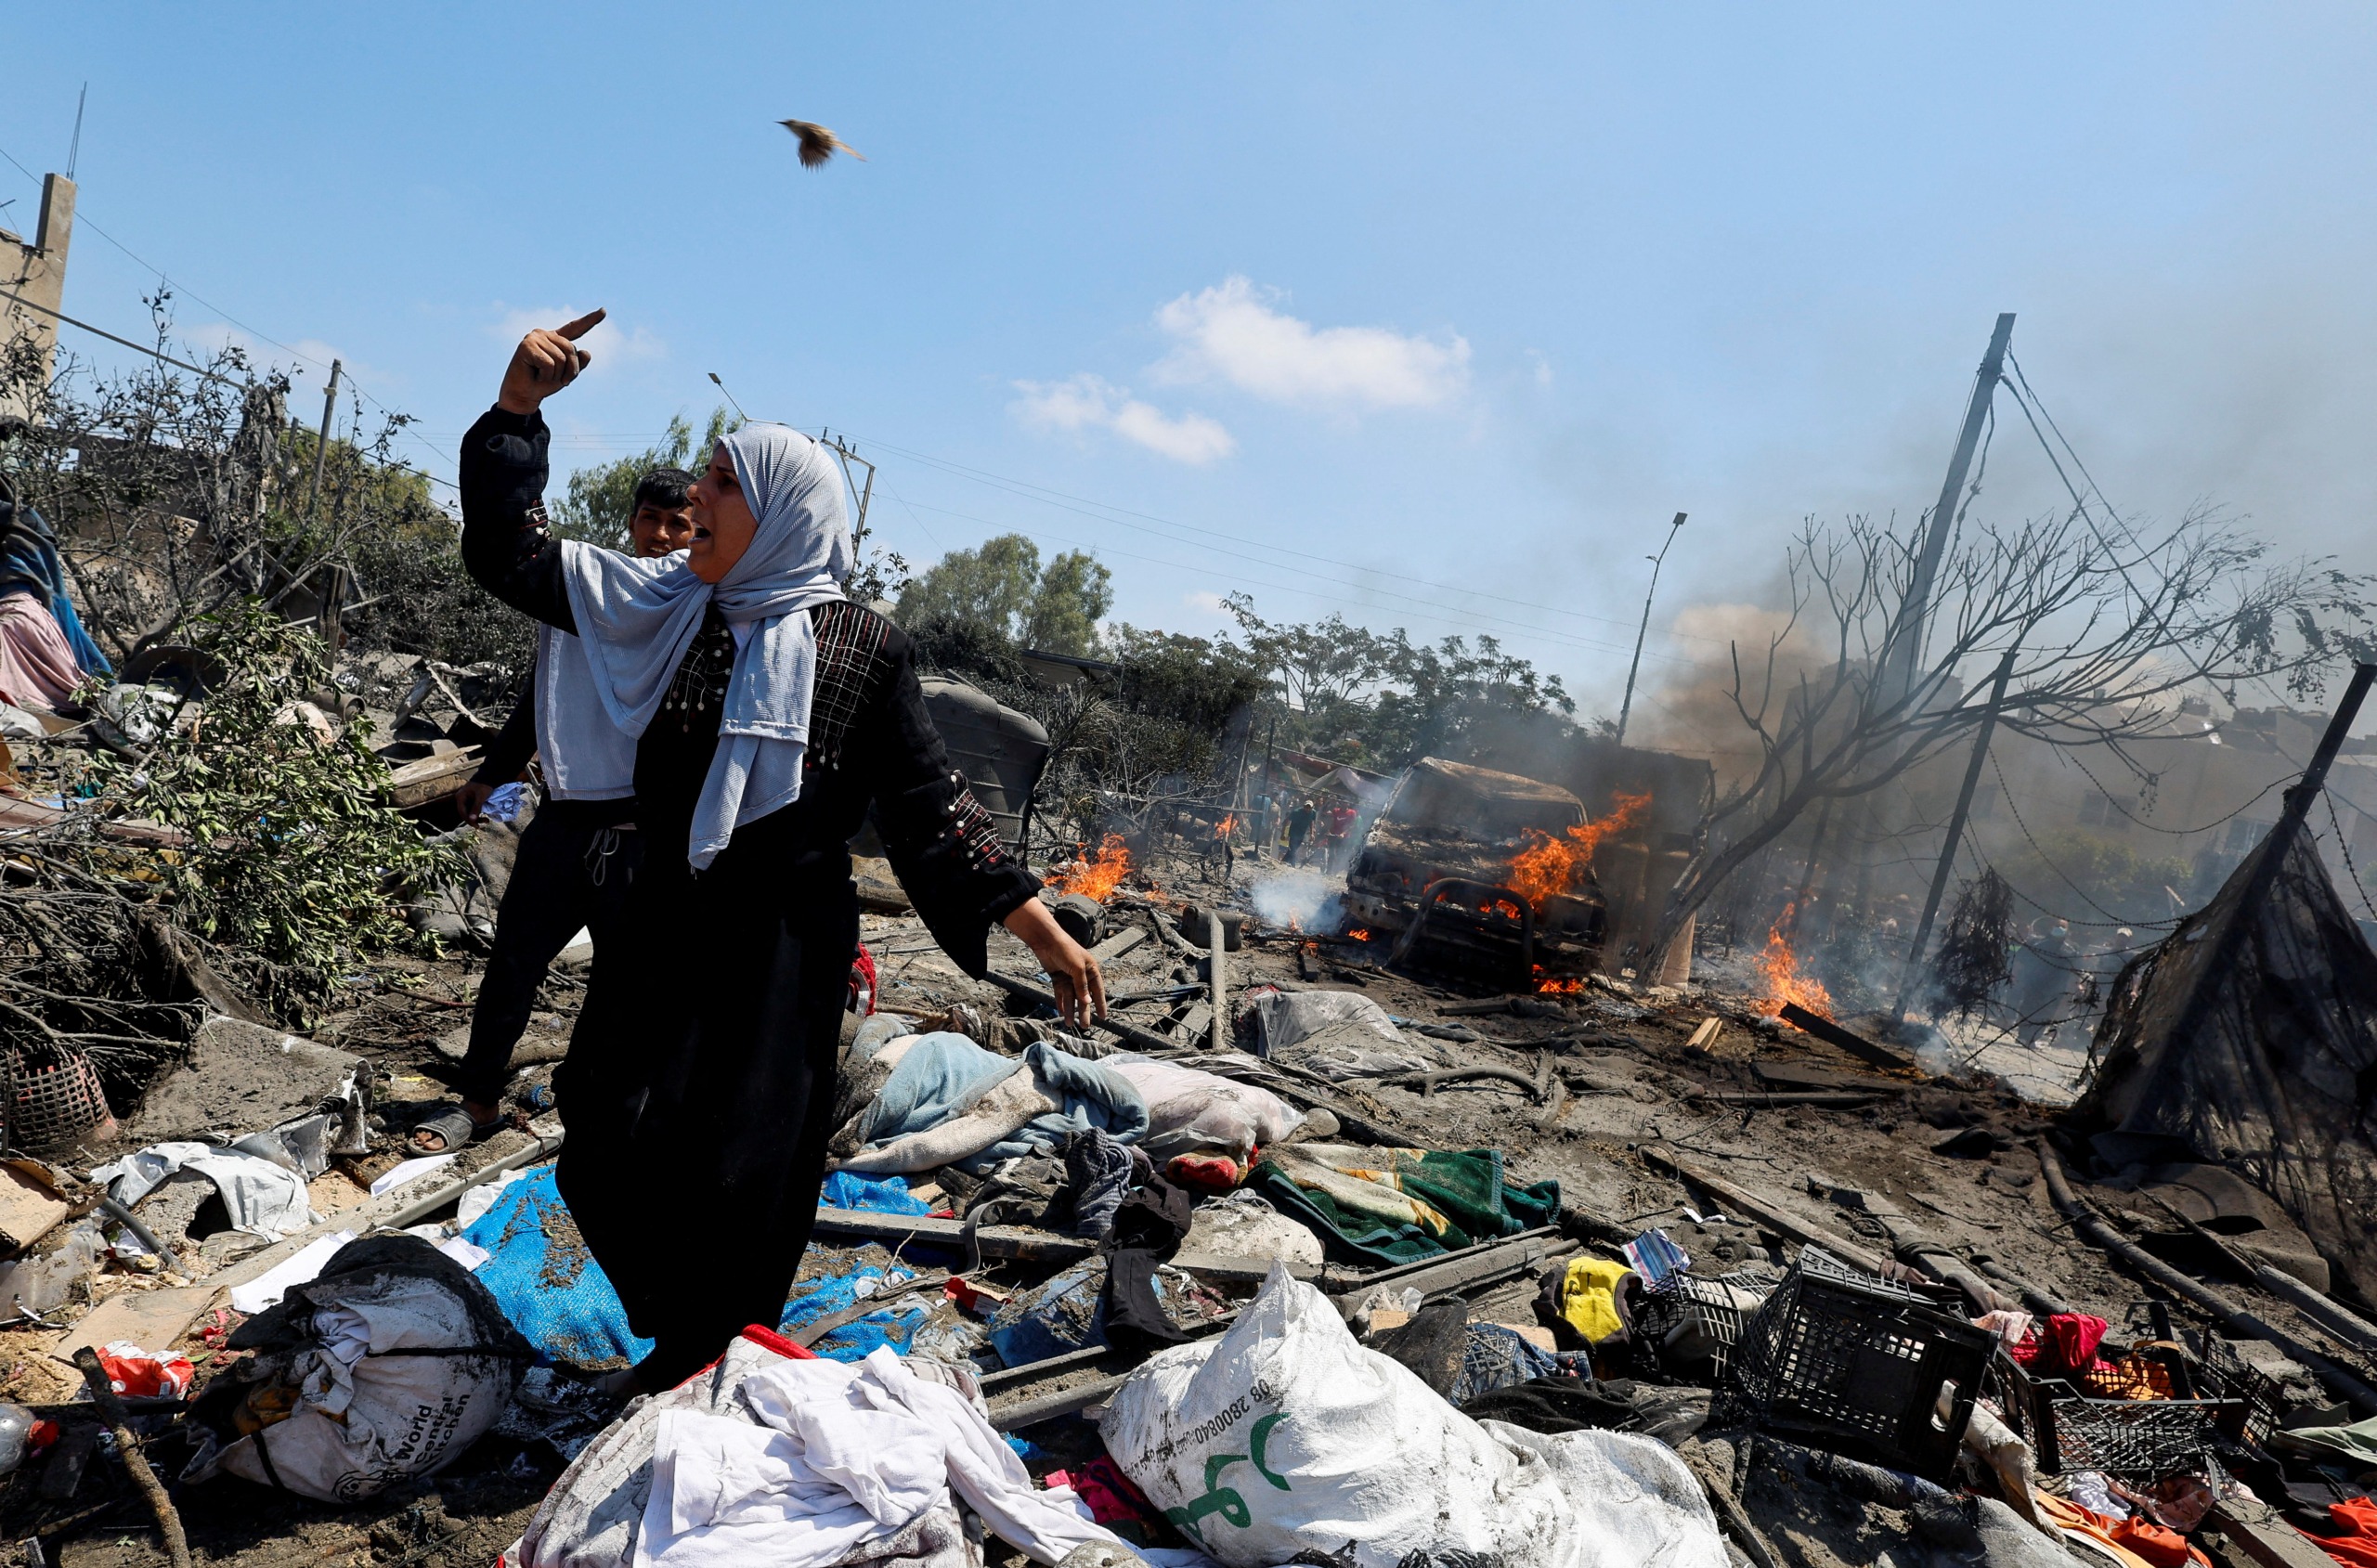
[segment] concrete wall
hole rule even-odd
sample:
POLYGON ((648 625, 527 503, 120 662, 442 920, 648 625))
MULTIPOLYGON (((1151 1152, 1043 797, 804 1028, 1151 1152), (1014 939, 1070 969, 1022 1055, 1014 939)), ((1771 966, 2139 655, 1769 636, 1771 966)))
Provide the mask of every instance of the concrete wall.
MULTIPOLYGON (((25 303, 53 311, 62 308, 64 285, 73 222, 76 188, 71 181, 55 173, 45 177, 37 225, 32 240, 0 228, 0 289, 17 299, 0 297, 0 344, 32 343, 42 379, 45 382, 53 365, 58 324, 54 317, 24 306, 25 303)), ((19 388, 0 387, 0 415, 32 416, 32 408, 19 388)))

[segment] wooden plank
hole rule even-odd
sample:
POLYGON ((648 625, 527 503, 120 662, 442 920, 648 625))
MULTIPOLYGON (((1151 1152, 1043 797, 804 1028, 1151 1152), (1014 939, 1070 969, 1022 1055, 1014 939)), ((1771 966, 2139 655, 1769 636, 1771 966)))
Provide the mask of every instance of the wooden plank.
POLYGON ((1144 927, 1132 924, 1114 932, 1092 949, 1090 955, 1103 965, 1130 952, 1148 940, 1148 933, 1144 927))
MULTIPOLYGON (((963 1220, 894 1214, 820 1206, 813 1227, 820 1233, 861 1237, 895 1247, 906 1239, 963 1250, 963 1220)), ((1017 1226, 982 1226, 974 1238, 983 1256, 1010 1258, 1046 1263, 1071 1263, 1090 1255, 1097 1250, 1094 1242, 1017 1226)))
POLYGON ((31 1245, 66 1216, 73 1207, 49 1186, 12 1163, 0 1166, 0 1244, 13 1251, 31 1245))
POLYGON ((44 1352, 53 1359, 71 1365, 72 1351, 84 1346, 99 1347, 121 1340, 150 1351, 162 1353, 182 1336, 216 1293, 210 1283, 185 1287, 123 1291, 102 1302, 76 1324, 53 1338, 44 1352))
POLYGON ((1773 1226, 1805 1245, 1813 1244, 1858 1268, 1878 1275, 1883 1272, 1887 1261, 1849 1238, 1795 1217, 1769 1200, 1663 1148, 1647 1145, 1643 1151, 1649 1162, 1663 1167, 1720 1200, 1726 1208, 1773 1226))
POLYGON ((2238 1497, 2217 1503, 2209 1517, 2210 1527, 2236 1549, 2239 1556, 2260 1568, 2335 1568, 2334 1560, 2263 1502, 2238 1497))
POLYGON ((1916 1065, 1912 1056, 1896 1049, 1864 1038, 1793 1003, 1786 1003, 1781 1011, 1782 1019, 1799 1030, 1877 1066, 1911 1070, 1916 1065))
POLYGON ((394 809, 404 810, 425 805, 456 794, 467 784, 481 762, 479 750, 472 746, 449 755, 419 759, 394 769, 384 788, 385 798, 394 809))
POLYGON ((1903 1080, 1807 1063, 1753 1061, 1753 1073, 1763 1085, 1786 1090, 1848 1092, 1870 1094, 1905 1094, 1916 1086, 1903 1080))
POLYGON ((1879 1096, 1871 1091, 1758 1091, 1709 1090, 1695 1092, 1694 1097, 1708 1099, 1718 1104, 1750 1108, 1791 1108, 1812 1109, 1853 1109, 1874 1105, 1879 1096))

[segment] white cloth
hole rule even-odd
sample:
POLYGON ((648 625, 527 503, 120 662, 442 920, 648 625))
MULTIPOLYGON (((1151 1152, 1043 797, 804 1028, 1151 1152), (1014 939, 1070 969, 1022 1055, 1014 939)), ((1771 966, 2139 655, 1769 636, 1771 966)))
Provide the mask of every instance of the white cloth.
POLYGON ((356 1238, 352 1231, 343 1230, 314 1241, 256 1278, 231 1288, 227 1299, 234 1309, 249 1316, 279 1303, 287 1290, 314 1281, 339 1250, 356 1238))
POLYGON ((313 1223, 305 1182, 296 1173, 261 1157, 196 1141, 156 1144, 91 1172, 91 1181, 110 1183, 110 1197, 129 1209, 173 1174, 186 1169, 206 1176, 218 1188, 234 1229, 275 1241, 313 1223))
POLYGON ((593 689, 586 651, 578 637, 540 622, 537 628, 536 682, 536 733, 539 769, 549 793, 555 798, 598 800, 628 798, 633 795, 633 769, 638 742, 608 719, 593 689), (584 711, 558 720, 569 704, 583 705, 584 711))
POLYGON ((1304 1116, 1266 1088, 1129 1052, 1115 1052, 1100 1063, 1130 1082, 1149 1104, 1150 1124, 1139 1143, 1160 1165, 1174 1155, 1213 1148, 1223 1149, 1243 1163, 1254 1149, 1281 1142, 1302 1123, 1304 1116))
MULTIPOLYGON (((618 736, 637 741, 655 717, 710 603, 740 632, 720 724, 720 742, 695 808, 687 852, 694 868, 707 868, 739 827, 798 799, 815 677, 816 641, 810 609, 840 599, 852 561, 839 470, 817 441, 781 424, 754 422, 721 440, 758 527, 745 554, 715 587, 694 577, 686 556, 640 561, 572 540, 561 544, 562 576, 578 636, 541 640, 539 740, 565 756, 602 759, 599 768, 616 771, 618 736)), ((571 788, 591 787, 596 763, 571 788)))
POLYGON ((811 1359, 780 1361, 742 1379, 736 1397, 760 1425, 678 1409, 662 1413, 656 1433, 652 1484, 634 1549, 634 1568, 720 1568, 764 1562, 773 1568, 825 1568, 947 1504, 954 1491, 1001 1537, 1043 1563, 1055 1563, 1085 1543, 1114 1543, 1111 1534, 1085 1517, 1070 1488, 1041 1491, 974 1404, 951 1388, 917 1378, 886 1347, 856 1364, 811 1359))

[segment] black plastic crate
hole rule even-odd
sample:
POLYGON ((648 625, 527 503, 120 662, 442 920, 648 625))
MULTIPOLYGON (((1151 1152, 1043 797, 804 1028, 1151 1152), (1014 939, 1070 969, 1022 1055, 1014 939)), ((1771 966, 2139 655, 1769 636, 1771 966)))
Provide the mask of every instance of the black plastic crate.
MULTIPOLYGON (((2205 1473, 2214 1448, 2241 1440, 2252 1414, 2249 1402, 2209 1389, 2210 1397, 2138 1399, 2108 1398, 2062 1378, 2035 1377, 2007 1357, 1995 1365, 2011 1422, 2032 1445, 2039 1471, 2047 1475, 2091 1470, 2126 1480, 2156 1480, 2177 1473, 2205 1473)), ((2170 1366, 2173 1386, 2184 1389, 2188 1380, 2205 1382, 2204 1369, 2170 1366)))
POLYGON ((1711 1423, 1744 1421, 1810 1445, 1938 1481, 1948 1476, 1996 1341, 1994 1334, 1931 1305, 1915 1293, 1851 1267, 1810 1246, 1743 1330, 1718 1390, 1711 1423), (1950 1391, 1946 1418, 1936 1414, 1943 1390, 1950 1391))
POLYGON ((1659 1346, 1663 1354, 1684 1354, 1705 1346, 1710 1365, 1721 1375, 1756 1308, 1738 1305, 1734 1298, 1737 1291, 1750 1291, 1762 1299, 1773 1291, 1777 1282, 1773 1272, 1747 1270, 1706 1277, 1679 1271, 1647 1292, 1632 1312, 1635 1338, 1659 1346), (1678 1330, 1692 1330, 1689 1344, 1676 1344, 1678 1330))

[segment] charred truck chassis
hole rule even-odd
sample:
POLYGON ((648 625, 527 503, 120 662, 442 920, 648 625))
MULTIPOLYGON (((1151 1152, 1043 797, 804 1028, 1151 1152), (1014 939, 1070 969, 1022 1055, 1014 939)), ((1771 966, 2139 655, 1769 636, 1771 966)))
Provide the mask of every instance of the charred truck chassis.
POLYGON ((1588 871, 1570 892, 1530 901, 1506 884, 1512 855, 1524 846, 1524 829, 1555 833, 1585 820, 1583 806, 1564 789, 1515 776, 1427 758, 1414 767, 1373 824, 1347 874, 1344 904, 1350 924, 1395 945, 1389 967, 1404 966, 1519 989, 1532 989, 1538 977, 1561 978, 1582 975, 1597 964, 1607 932, 1607 902, 1588 871))

